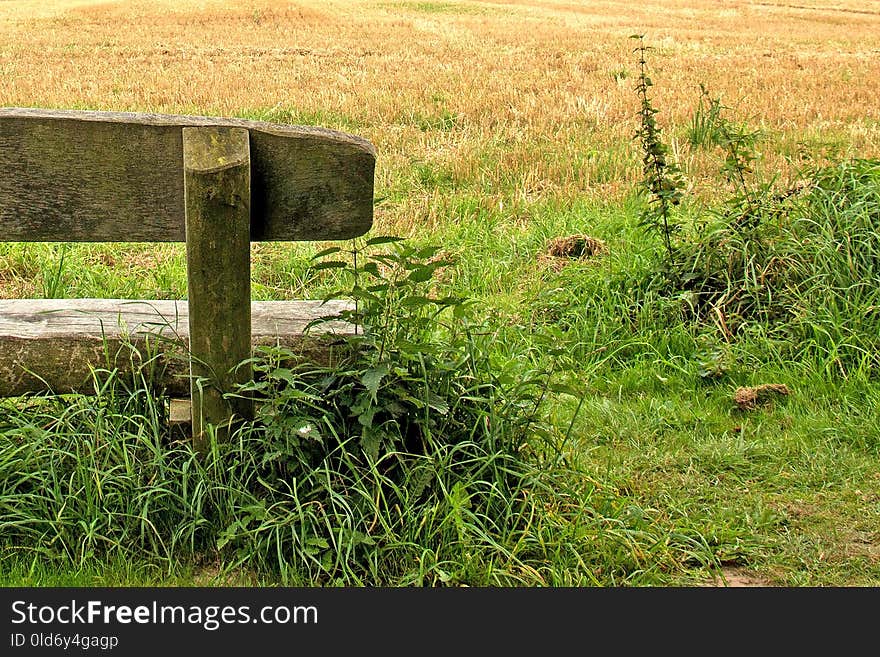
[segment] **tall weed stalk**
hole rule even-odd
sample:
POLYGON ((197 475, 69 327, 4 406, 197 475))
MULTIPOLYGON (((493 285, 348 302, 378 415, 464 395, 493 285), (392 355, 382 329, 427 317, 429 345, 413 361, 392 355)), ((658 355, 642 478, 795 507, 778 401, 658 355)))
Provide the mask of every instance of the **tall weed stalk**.
POLYGON ((654 84, 648 74, 646 57, 650 47, 645 44, 643 35, 632 35, 639 42, 635 51, 638 55, 639 73, 635 89, 639 100, 638 120, 639 125, 635 135, 640 144, 642 155, 643 188, 647 196, 647 205, 641 214, 641 224, 651 231, 660 234, 665 248, 665 273, 676 286, 679 281, 679 267, 677 251, 674 245, 675 238, 681 227, 674 214, 674 209, 681 201, 683 187, 680 169, 670 160, 668 148, 662 139, 662 131, 656 120, 657 109, 653 105, 648 91, 654 84))

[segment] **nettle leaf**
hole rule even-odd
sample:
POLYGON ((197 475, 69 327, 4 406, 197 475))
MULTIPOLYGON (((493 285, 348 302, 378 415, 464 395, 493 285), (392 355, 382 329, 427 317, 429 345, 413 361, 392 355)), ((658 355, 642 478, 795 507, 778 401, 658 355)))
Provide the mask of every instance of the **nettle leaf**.
POLYGON ((370 257, 375 261, 392 268, 400 263, 400 258, 397 257, 391 254, 375 254, 370 257))
POLYGON ((397 418, 401 417, 407 413, 409 409, 403 404, 397 400, 393 400, 385 405, 385 409, 392 417, 397 418))
POLYGON ((339 269, 348 267, 348 264, 342 261, 325 261, 316 264, 311 267, 312 270, 317 271, 329 269, 339 269))
POLYGON ((217 539, 216 542, 216 549, 221 550, 230 542, 236 538, 240 528, 237 523, 233 523, 225 528, 225 529, 217 539))
POLYGON ((424 266, 419 266, 411 271, 411 272, 406 279, 412 282, 419 283, 428 281, 433 277, 435 269, 434 267, 424 266))
POLYGON ((252 520, 264 520, 267 516, 268 512, 267 511, 265 502, 261 500, 261 502, 249 505, 243 508, 242 511, 247 521, 252 520))
POLYGON ((372 546, 376 544, 376 541, 369 535, 356 530, 341 528, 339 532, 341 536, 344 536, 346 544, 354 546, 361 545, 372 546))
POLYGON ((436 472, 432 466, 423 466, 417 470, 410 480, 412 488, 411 491, 413 496, 417 498, 423 494, 436 477, 436 472))
POLYGON ((581 391, 577 388, 573 386, 562 383, 551 383, 548 387, 553 393, 567 395, 578 398, 582 395, 581 391))
POLYGON ((397 236, 378 236, 370 239, 365 242, 365 246, 371 246, 400 242, 405 240, 405 238, 397 236))
POLYGON ((303 332, 308 333, 313 327, 319 327, 328 322, 344 320, 351 320, 352 311, 348 310, 343 310, 335 314, 322 316, 318 318, 314 319, 307 323, 303 332))
POLYGON ((430 245, 421 248, 414 253, 414 256, 416 259, 425 260, 429 259, 438 253, 441 247, 434 245, 430 245))
POLYGON ((319 537, 310 537, 305 540, 303 548, 304 553, 310 556, 314 556, 319 555, 329 548, 329 544, 326 539, 319 537))
POLYGON ((375 406, 371 406, 367 408, 364 408, 361 412, 357 414, 359 424, 360 424, 366 429, 370 428, 373 423, 373 419, 376 413, 379 409, 375 406))
POLYGON ((380 273, 378 269, 378 264, 375 262, 368 262, 361 266, 361 272, 366 273, 378 278, 381 278, 380 273))
POLYGON ((373 406, 373 403, 369 395, 361 393, 357 395, 350 407, 351 413, 356 416, 361 414, 373 406))
POLYGON ((427 394, 427 401, 430 408, 445 416, 449 411, 450 407, 447 400, 434 392, 429 390, 427 394))
POLYGON ((337 253, 341 251, 341 247, 335 246, 325 249, 313 255, 311 259, 314 260, 319 259, 323 257, 337 253))
POLYGON ((427 297, 421 296, 408 296, 397 301, 397 305, 401 307, 418 307, 431 304, 433 301, 427 297))
POLYGON ((397 339, 396 346, 399 352, 403 354, 421 354, 426 355, 436 353, 438 349, 436 345, 423 341, 417 342, 401 337, 397 339))
POLYGON ((282 380, 289 383, 293 383, 296 378, 294 374, 291 369, 285 368, 275 368, 270 374, 272 378, 282 380))
POLYGON ((265 467, 268 463, 276 461, 280 459, 284 455, 279 451, 266 451, 261 460, 261 467, 265 467))
POLYGON ((378 460, 381 443, 381 436, 378 432, 365 429, 362 433, 360 444, 368 458, 371 462, 375 462, 378 460))
POLYGON ((471 308, 471 303, 460 302, 452 304, 453 310, 453 316, 456 320, 460 320, 467 317, 470 312, 471 308))
POLYGON ((466 298, 459 296, 451 295, 434 300, 433 301, 436 305, 449 306, 461 305, 466 302, 466 298))
POLYGON ((381 364, 364 372, 361 378, 361 382, 370 393, 373 401, 375 402, 377 398, 377 394, 382 380, 389 372, 389 367, 385 364, 381 364))

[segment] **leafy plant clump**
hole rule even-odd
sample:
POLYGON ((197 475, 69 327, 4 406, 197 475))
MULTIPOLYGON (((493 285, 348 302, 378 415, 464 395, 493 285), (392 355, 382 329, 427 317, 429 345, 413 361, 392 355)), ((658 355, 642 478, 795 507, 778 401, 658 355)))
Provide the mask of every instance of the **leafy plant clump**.
POLYGON ((568 463, 567 434, 548 420, 547 402, 578 393, 559 384, 544 365, 527 357, 499 362, 494 330, 475 321, 472 307, 463 299, 442 294, 437 280, 450 262, 434 247, 416 247, 396 238, 376 238, 348 252, 331 248, 315 257, 314 268, 333 270, 346 285, 336 294, 352 301, 344 317, 363 329, 337 348, 330 364, 306 363, 293 351, 268 347, 253 359, 255 378, 234 393, 256 399, 258 416, 201 455, 169 432, 164 403, 145 385, 128 386, 115 372, 103 372, 97 397, 38 397, 4 407, 0 417, 0 521, 6 554, 42 563, 83 564, 129 556, 164 564, 171 572, 180 562, 240 573, 290 585, 572 585, 651 581, 688 563, 712 564, 714 556, 698 537, 664 526, 664 519, 607 489, 568 463))
POLYGON ((781 188, 775 179, 763 180, 758 169, 760 132, 726 118, 726 108, 702 84, 700 102, 687 134, 693 147, 720 149, 723 159, 719 171, 730 187, 719 203, 707 208, 685 197, 682 173, 670 159, 648 92, 652 84, 647 72, 646 47, 639 36, 640 76, 635 89, 639 100, 637 140, 643 155, 643 180, 641 188, 646 198, 640 225, 660 240, 654 263, 640 289, 656 292, 661 299, 677 300, 681 319, 716 331, 721 340, 728 343, 756 329, 790 345, 789 352, 821 361, 826 370, 831 363, 843 374, 853 370, 877 372, 876 337, 880 325, 873 310, 878 280, 875 264, 878 245, 878 162, 857 159, 799 171, 790 185, 781 188))
MULTIPOLYGON (((220 544, 236 549, 249 564, 262 557, 318 579, 368 581, 412 577, 407 560, 422 561, 416 583, 463 582, 500 556, 490 547, 497 539, 522 530, 523 487, 537 472, 532 454, 550 430, 542 421, 542 400, 553 381, 536 371, 495 373, 490 359, 491 336, 469 322, 467 306, 461 298, 437 295, 433 283, 436 273, 449 264, 436 247, 415 247, 395 238, 373 238, 366 247, 389 245, 384 251, 350 253, 359 266, 351 269, 345 260, 329 260, 341 252, 333 248, 319 254, 319 267, 345 270, 353 285, 331 296, 344 295, 355 303, 343 316, 363 329, 340 360, 329 367, 283 366, 294 354, 269 349, 255 364, 259 380, 240 392, 263 398, 257 432, 266 443, 257 469, 264 496, 289 496, 297 517, 260 512, 245 522, 235 521, 224 533, 220 544), (282 546, 273 530, 279 522, 295 524, 298 538, 285 537, 282 546), (278 553, 287 553, 292 561, 278 563, 278 553), (379 556, 397 552, 392 561, 379 556), (267 549, 252 549, 263 540, 267 549), (470 555, 462 564, 462 549, 470 555)), ((274 508, 289 514, 287 506, 274 508)))

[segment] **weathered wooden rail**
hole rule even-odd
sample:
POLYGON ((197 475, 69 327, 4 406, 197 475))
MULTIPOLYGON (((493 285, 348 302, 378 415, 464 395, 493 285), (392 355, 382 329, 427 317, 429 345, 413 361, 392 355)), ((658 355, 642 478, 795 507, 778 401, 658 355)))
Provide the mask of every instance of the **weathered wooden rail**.
MULTIPOLYGON (((133 352, 157 350, 167 389, 173 393, 191 392, 193 436, 201 441, 208 423, 222 431, 236 417, 249 417, 253 410, 249 401, 225 394, 253 375, 246 362, 256 344, 281 344, 318 357, 322 347, 321 335, 304 334, 308 322, 335 309, 312 301, 252 302, 250 286, 250 243, 254 241, 343 240, 364 234, 372 226, 375 150, 367 140, 336 131, 225 118, 10 108, 0 108, 0 240, 39 242, 186 242, 188 287, 187 300, 0 300, 0 395, 10 396, 48 389, 54 392, 89 391, 92 368, 123 367, 133 352)), ((352 331, 346 322, 330 322, 319 329, 325 333, 352 331)))

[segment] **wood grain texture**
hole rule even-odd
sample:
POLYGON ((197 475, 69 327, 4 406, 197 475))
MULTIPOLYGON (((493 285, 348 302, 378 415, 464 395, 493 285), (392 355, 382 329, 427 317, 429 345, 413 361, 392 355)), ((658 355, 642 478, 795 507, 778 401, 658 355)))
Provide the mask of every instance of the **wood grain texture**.
POLYGON ((237 119, 190 116, 13 108, 0 108, 0 240, 7 241, 161 242, 185 240, 182 128, 205 126, 239 127, 249 130, 252 167, 252 195, 251 240, 258 241, 349 239, 365 233, 372 226, 375 150, 369 142, 353 135, 316 127, 283 125, 237 119))
POLYGON ((251 298, 250 275, 250 160, 248 131, 241 127, 183 127, 184 180, 191 375, 192 422, 194 439, 200 451, 207 447, 205 424, 217 426, 216 439, 224 440, 233 419, 252 419, 253 405, 249 399, 226 395, 235 391, 236 385, 252 380, 252 368, 247 361, 250 355, 251 298))
MULTIPOLYGON (((46 299, 0 300, 0 396, 7 397, 42 392, 94 394, 95 387, 92 371, 117 369, 126 374, 139 370, 151 379, 156 388, 174 396, 188 396, 190 391, 189 362, 188 304, 186 300, 46 299)), ((326 363, 348 348, 342 338, 354 333, 354 325, 340 320, 321 322, 306 333, 308 323, 352 307, 344 301, 253 301, 251 305, 251 346, 281 346, 291 350, 304 362, 326 363)))

